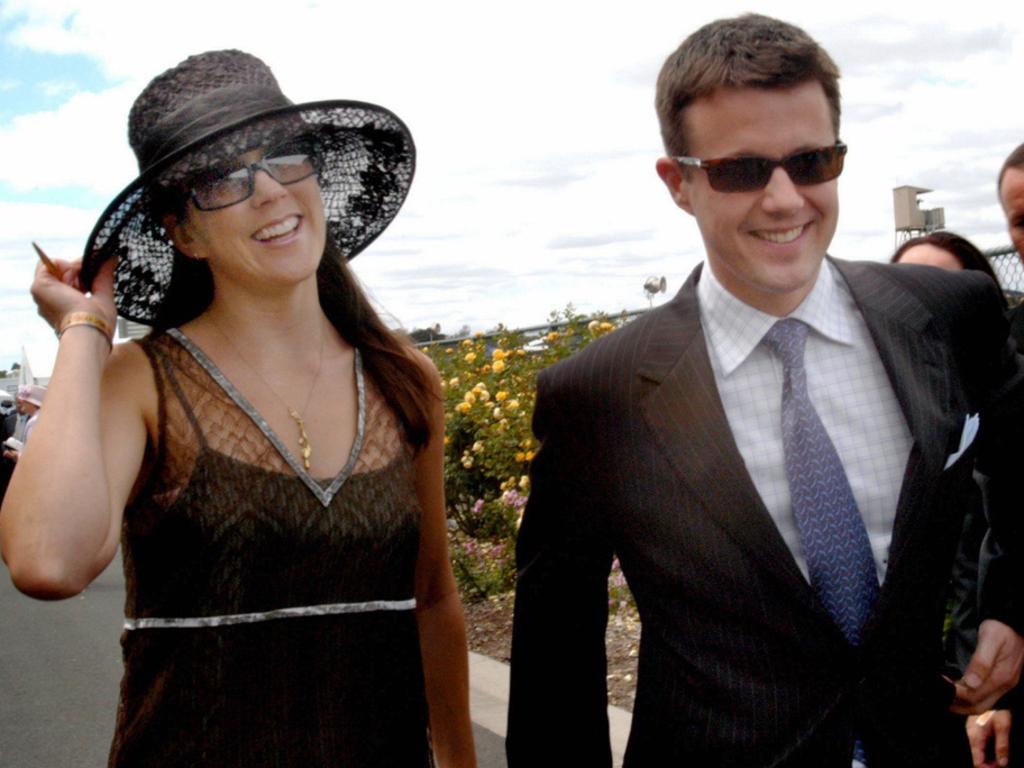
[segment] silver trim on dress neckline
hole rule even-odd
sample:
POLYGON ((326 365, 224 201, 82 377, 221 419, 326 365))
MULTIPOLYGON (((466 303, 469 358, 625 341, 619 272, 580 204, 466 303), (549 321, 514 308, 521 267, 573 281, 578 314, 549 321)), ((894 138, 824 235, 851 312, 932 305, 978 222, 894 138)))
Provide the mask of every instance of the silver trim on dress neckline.
POLYGON ((347 462, 326 488, 322 487, 304 468, 299 460, 291 453, 262 416, 230 381, 213 361, 187 336, 177 328, 171 328, 165 332, 187 350, 204 370, 221 388, 236 405, 243 410, 271 443, 282 457, 325 508, 329 506, 334 496, 351 474, 361 451, 365 435, 366 404, 364 376, 360 349, 354 348, 354 362, 357 390, 357 430, 347 462))

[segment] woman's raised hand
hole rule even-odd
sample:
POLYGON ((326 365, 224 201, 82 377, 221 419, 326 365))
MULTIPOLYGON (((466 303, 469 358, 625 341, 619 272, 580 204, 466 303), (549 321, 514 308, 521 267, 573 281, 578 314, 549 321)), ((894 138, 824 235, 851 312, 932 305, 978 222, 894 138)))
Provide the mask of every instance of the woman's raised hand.
POLYGON ((112 329, 116 322, 117 313, 114 301, 113 282, 114 260, 110 259, 103 264, 95 278, 90 292, 86 292, 80 282, 81 260, 70 262, 59 259, 52 259, 56 274, 52 273, 42 262, 37 267, 31 291, 39 313, 55 330, 63 318, 72 312, 84 312, 100 316, 112 329))

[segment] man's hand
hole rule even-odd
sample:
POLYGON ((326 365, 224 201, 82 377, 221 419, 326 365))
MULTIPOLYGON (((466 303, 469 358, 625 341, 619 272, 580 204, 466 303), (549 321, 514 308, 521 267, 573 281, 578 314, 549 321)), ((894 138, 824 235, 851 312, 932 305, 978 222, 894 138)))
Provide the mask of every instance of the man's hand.
POLYGON ((950 709, 960 714, 978 714, 992 708, 998 699, 1017 684, 1024 661, 1024 638, 1007 625, 995 620, 984 620, 979 627, 977 646, 962 679, 956 683, 956 697, 950 709))
POLYGON ((966 723, 967 734, 971 748, 974 768, 995 768, 1009 765, 1009 741, 1012 718, 1010 710, 989 710, 981 715, 968 717, 966 723), (994 738, 994 761, 986 761, 986 749, 994 738))

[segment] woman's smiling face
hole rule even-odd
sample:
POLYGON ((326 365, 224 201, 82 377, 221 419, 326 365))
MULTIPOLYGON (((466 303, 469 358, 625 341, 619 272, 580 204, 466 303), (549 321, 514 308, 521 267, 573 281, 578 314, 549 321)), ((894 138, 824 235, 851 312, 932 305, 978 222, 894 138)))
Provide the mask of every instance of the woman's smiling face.
MULTIPOLYGON (((207 260, 217 286, 229 281, 259 292, 300 282, 315 274, 325 248, 326 228, 323 204, 316 175, 310 175, 296 182, 284 184, 276 180, 263 168, 254 168, 252 172, 252 195, 240 201, 214 210, 200 210, 190 199, 185 219, 174 227, 175 242, 186 255, 207 260)), ((263 160, 263 150, 253 150, 238 158, 238 167, 263 160)))

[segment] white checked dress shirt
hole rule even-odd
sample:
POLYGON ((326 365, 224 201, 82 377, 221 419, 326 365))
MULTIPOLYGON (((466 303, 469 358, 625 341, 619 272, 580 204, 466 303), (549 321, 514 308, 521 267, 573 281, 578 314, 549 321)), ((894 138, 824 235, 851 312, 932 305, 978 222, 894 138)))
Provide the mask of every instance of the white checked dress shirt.
MULTIPOLYGON (((805 354, 809 395, 840 457, 868 533, 880 581, 884 579, 898 498, 912 443, 910 432, 865 322, 839 272, 825 260, 810 295, 789 315, 810 325, 805 354)), ((808 572, 792 510, 783 452, 781 414, 783 376, 782 365, 760 340, 778 318, 757 310, 728 293, 706 263, 697 287, 702 324, 716 383, 737 446, 755 486, 805 578, 808 572)))

